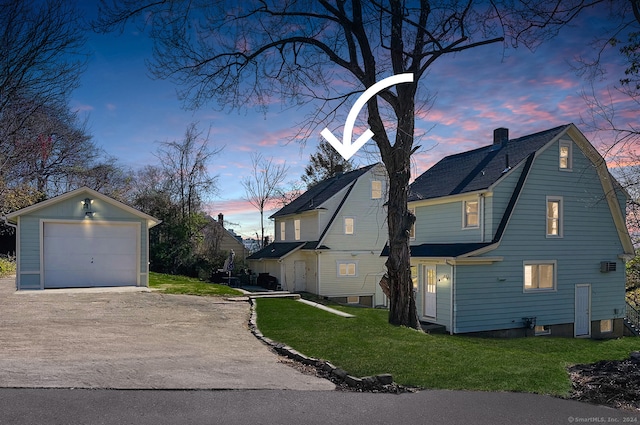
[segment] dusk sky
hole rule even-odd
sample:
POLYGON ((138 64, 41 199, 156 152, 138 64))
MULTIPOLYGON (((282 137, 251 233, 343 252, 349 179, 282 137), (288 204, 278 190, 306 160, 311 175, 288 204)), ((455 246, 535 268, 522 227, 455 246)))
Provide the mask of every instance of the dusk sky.
MULTIPOLYGON (((298 180, 322 136, 312 137, 305 146, 288 140, 297 130, 296 124, 304 118, 302 111, 275 103, 266 114, 252 109, 227 113, 207 108, 193 112, 183 110, 176 94, 176 87, 171 82, 151 79, 144 61, 151 57, 151 40, 131 25, 124 34, 90 35, 89 45, 92 55, 87 71, 82 76, 81 87, 73 93, 71 107, 88 119, 88 126, 94 142, 125 165, 136 168, 155 163, 156 141, 181 140, 188 124, 196 120, 203 131, 211 126, 210 141, 212 147, 225 147, 211 162, 210 173, 219 176, 219 191, 207 208, 212 217, 223 212, 226 221, 236 223, 234 230, 247 238, 259 233, 259 212, 244 200, 244 190, 239 181, 250 172, 250 152, 257 152, 290 166, 287 182, 298 180)), ((437 94, 431 110, 419 116, 416 124, 420 133, 426 133, 415 143, 423 148, 414 156, 412 174, 414 178, 445 156, 490 144, 494 127, 509 127, 511 139, 573 121, 595 145, 608 135, 591 134, 581 120, 588 119, 587 107, 581 95, 582 90, 590 91, 590 86, 571 69, 577 56, 594 54, 588 43, 607 23, 598 12, 593 11, 560 32, 559 36, 532 52, 523 47, 505 50, 502 45, 483 46, 457 55, 438 59, 420 83, 437 94)), ((596 90, 604 94, 618 80, 622 67, 619 56, 613 51, 605 58, 609 64, 609 80, 596 82, 596 90)), ((371 160, 359 152, 353 158, 356 165, 366 165, 371 160)), ((273 233, 273 225, 269 221, 265 230, 273 233)), ((87 9, 88 18, 96 14, 95 10, 87 9)))

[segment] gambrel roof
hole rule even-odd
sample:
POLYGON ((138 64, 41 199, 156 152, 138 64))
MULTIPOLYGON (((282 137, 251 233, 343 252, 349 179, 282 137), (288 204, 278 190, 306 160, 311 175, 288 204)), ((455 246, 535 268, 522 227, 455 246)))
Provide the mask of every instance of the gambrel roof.
POLYGON ((312 186, 305 192, 288 204, 269 217, 274 218, 308 211, 319 208, 326 201, 378 164, 372 164, 367 166, 342 174, 326 179, 312 186))
POLYGON ((514 168, 523 161, 531 154, 539 150, 570 126, 569 124, 507 141, 501 144, 494 144, 458 154, 447 156, 417 178, 410 186, 409 201, 415 201, 465 193, 489 188, 494 183, 503 176, 504 172, 514 168))

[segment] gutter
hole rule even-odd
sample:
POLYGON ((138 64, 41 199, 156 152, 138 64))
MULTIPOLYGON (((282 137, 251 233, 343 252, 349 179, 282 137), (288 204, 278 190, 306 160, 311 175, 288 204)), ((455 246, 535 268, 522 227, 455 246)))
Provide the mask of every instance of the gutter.
POLYGON ((5 225, 12 227, 17 230, 18 226, 15 224, 9 222, 6 216, 2 215, 0 217, 4 222, 5 225))

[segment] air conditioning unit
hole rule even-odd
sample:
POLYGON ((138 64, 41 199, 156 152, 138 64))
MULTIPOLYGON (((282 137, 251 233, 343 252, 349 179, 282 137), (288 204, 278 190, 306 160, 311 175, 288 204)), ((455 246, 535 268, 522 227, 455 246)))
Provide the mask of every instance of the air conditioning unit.
POLYGON ((600 270, 602 273, 613 272, 611 271, 616 271, 617 266, 617 262, 612 262, 602 261, 600 264, 600 270))

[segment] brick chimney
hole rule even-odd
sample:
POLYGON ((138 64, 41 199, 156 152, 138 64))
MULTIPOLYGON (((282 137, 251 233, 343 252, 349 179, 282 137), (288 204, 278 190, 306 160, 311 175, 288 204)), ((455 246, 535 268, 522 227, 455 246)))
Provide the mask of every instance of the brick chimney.
POLYGON ((494 130, 493 137, 493 144, 496 145, 504 145, 508 142, 509 138, 509 132, 508 128, 501 127, 494 130))
POLYGON ((219 213, 218 216, 218 222, 223 228, 224 226, 224 217, 222 213, 219 213))

